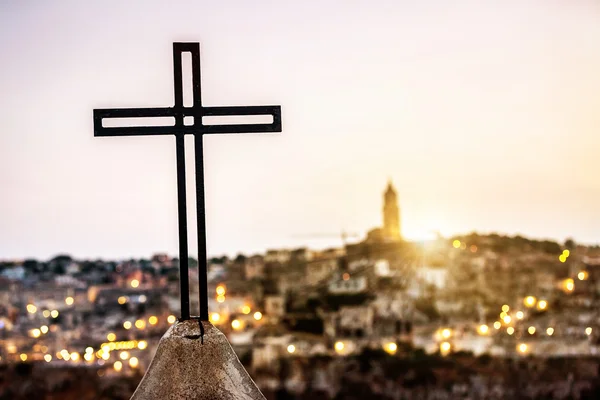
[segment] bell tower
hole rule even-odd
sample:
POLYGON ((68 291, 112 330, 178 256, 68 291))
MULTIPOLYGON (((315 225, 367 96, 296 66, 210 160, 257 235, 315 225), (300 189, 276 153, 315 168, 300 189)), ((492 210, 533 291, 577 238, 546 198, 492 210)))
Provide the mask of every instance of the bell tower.
POLYGON ((401 238, 400 221, 400 213, 398 203, 397 194, 392 184, 391 180, 389 180, 388 185, 384 194, 383 219, 383 236, 388 239, 395 239, 397 240, 401 238))

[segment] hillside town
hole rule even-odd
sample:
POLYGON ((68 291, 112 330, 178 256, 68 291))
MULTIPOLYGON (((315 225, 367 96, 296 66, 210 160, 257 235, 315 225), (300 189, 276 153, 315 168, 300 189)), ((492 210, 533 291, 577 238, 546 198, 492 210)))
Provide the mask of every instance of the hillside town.
MULTIPOLYGON (((223 332, 252 377, 268 399, 431 399, 598 398, 600 363, 600 247, 580 245, 569 239, 563 243, 512 236, 471 234, 416 242, 403 239, 398 195, 390 181, 383 194, 382 226, 369 231, 363 239, 338 248, 317 251, 306 248, 270 250, 263 254, 214 257, 208 261, 210 321, 223 332)), ((96 392, 102 398, 128 398, 149 364, 161 336, 179 318, 179 260, 166 254, 156 254, 147 259, 115 260, 79 260, 63 253, 49 260, 4 260, 0 267, 0 399, 40 398, 40 393, 55 392, 62 398, 87 398, 81 393, 96 392)), ((192 315, 198 311, 198 262, 193 259, 189 273, 192 315)))

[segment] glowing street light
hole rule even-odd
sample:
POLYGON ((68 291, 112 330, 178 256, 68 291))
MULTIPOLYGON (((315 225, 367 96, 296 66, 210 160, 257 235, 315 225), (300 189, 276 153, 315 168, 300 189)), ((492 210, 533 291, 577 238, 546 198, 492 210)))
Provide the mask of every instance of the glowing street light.
POLYGON ((57 310, 52 310, 51 313, 50 312, 52 318, 56 319, 59 315, 59 311, 57 310))
POLYGON ((505 305, 502 306, 502 310, 503 312, 507 312, 511 309, 510 308, 509 306, 505 304, 505 305))
POLYGON ((516 330, 512 327, 508 327, 507 329, 507 333, 510 335, 512 335, 514 332, 516 330))
POLYGON ((26 307, 27 311, 32 314, 33 314, 37 311, 37 307, 36 306, 32 304, 28 304, 26 307))
POLYGON ((44 325, 40 327, 40 330, 42 334, 46 334, 49 330, 48 326, 44 325))
POLYGON ((552 327, 548 327, 546 331, 546 333, 548 336, 552 336, 554 332, 554 329, 552 327))
POLYGON ((41 336, 41 331, 38 329, 34 329, 32 330, 31 331, 31 336, 35 338, 39 338, 40 334, 41 336))
POLYGON ((225 300, 225 296, 223 295, 218 295, 217 298, 217 302, 219 303, 223 303, 225 300))
POLYGON ((512 320, 512 318, 508 315, 506 315, 503 319, 504 323, 506 324, 510 324, 512 320))
POLYGON ((522 343, 518 345, 517 348, 520 353, 525 354, 528 350, 528 345, 524 343, 522 343))
POLYGON ((129 352, 125 351, 123 351, 119 354, 119 358, 122 360, 127 360, 129 357, 129 352))
POLYGON ((288 353, 292 354, 296 351, 296 347, 292 344, 291 344, 287 346, 287 349, 288 353))
POLYGON ((224 296, 226 291, 224 285, 220 285, 216 287, 216 292, 218 296, 224 296))
POLYGON ((239 330, 241 327, 241 323, 238 319, 234 319, 231 323, 232 328, 236 330, 239 330))
POLYGON ((118 372, 121 371, 123 366, 121 361, 116 361, 113 365, 114 370, 118 372))
POLYGON ((453 247, 457 249, 461 247, 461 243, 460 240, 454 240, 453 243, 453 247))
POLYGON ((534 306, 535 304, 537 299, 533 296, 527 296, 526 298, 525 296, 524 302, 525 306, 529 307, 530 308, 534 306))
POLYGON ((139 364, 139 361, 137 357, 131 357, 129 360, 129 365, 133 368, 137 368, 139 364))
POLYGON ((69 296, 65 298, 65 304, 69 306, 74 304, 74 298, 70 296, 69 296))
POLYGON ((537 329, 533 326, 530 326, 528 329, 528 333, 531 335, 535 334, 536 330, 537 329))
POLYGON ((143 350, 147 348, 147 342, 143 340, 141 341, 139 341, 137 345, 138 349, 143 350))
POLYGON ((440 344, 440 353, 444 356, 445 356, 450 353, 451 348, 451 344, 450 343, 445 341, 440 344))
POLYGON ((388 342, 384 347, 384 349, 388 354, 393 355, 397 352, 397 344, 393 342, 388 342))
POLYGON ((167 319, 167 322, 170 324, 172 324, 176 322, 176 317, 173 315, 169 315, 167 319))
POLYGON ((587 327, 585 330, 585 334, 589 336, 589 334, 590 336, 592 332, 592 328, 591 327, 587 327))
POLYGON ((139 286, 140 282, 138 281, 140 280, 134 279, 130 282, 131 287, 134 288, 140 287, 139 286))
POLYGON ((447 339, 451 337, 452 333, 452 331, 450 329, 446 328, 442 330, 441 333, 442 338, 447 339))
POLYGON ((478 331, 480 335, 484 335, 488 334, 489 331, 489 327, 485 324, 483 324, 478 327, 478 331))
POLYGON ((124 329, 128 330, 131 329, 132 325, 131 321, 125 321, 123 324, 124 329))
POLYGON ((493 325, 496 330, 500 329, 502 324, 500 323, 502 322, 496 321, 493 325))
POLYGON ((521 311, 517 311, 516 316, 516 317, 518 320, 522 320, 524 317, 524 313, 521 311))
POLYGON ((107 340, 111 342, 115 341, 116 340, 116 336, 114 332, 113 334, 112 332, 107 334, 107 340))
POLYGON ((48 354, 45 354, 44 356, 44 360, 47 362, 51 362, 52 360, 52 355, 48 354))
POLYGON ((572 292, 574 289, 574 280, 570 278, 564 280, 562 285, 564 290, 567 292, 572 292))
POLYGON ((118 299, 118 304, 122 305, 126 303, 127 301, 127 297, 123 296, 120 296, 118 299))
POLYGON ((247 315, 248 314, 252 311, 251 310, 250 306, 246 305, 245 304, 242 308, 242 313, 247 315))
POLYGON ((255 312, 253 316, 255 320, 259 321, 260 320, 262 319, 262 313, 257 311, 258 312, 255 312))
POLYGON ((589 275, 587 271, 580 271, 578 274, 578 279, 582 281, 585 280, 587 280, 589 275))
POLYGON ((339 341, 337 341, 334 346, 334 348, 337 353, 341 353, 344 350, 345 346, 343 342, 339 341))
POLYGON ((156 325, 158 322, 158 318, 155 316, 150 316, 148 320, 149 324, 152 325, 156 325))
POLYGON ((547 308, 547 304, 548 304, 546 300, 540 300, 537 304, 537 308, 540 310, 545 310, 547 308))
POLYGON ((212 323, 216 323, 219 322, 220 318, 220 314, 215 312, 210 314, 210 319, 212 323))

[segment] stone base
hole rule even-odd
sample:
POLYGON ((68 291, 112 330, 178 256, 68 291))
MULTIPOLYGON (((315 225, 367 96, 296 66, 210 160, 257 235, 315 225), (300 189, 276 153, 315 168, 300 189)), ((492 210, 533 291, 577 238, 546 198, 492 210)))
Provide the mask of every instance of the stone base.
POLYGON ((266 400, 244 368, 224 335, 209 322, 203 322, 204 331, 204 345, 199 338, 200 332, 198 321, 190 320, 177 323, 170 328, 161 339, 155 355, 149 367, 130 400, 266 400))

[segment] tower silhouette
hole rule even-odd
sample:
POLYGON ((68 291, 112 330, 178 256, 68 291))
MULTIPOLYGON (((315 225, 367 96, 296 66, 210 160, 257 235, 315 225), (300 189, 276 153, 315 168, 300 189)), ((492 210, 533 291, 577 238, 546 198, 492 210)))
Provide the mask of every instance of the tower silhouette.
POLYGON ((401 239, 400 220, 400 212, 398 204, 397 194, 392 184, 391 180, 389 180, 388 185, 384 194, 383 219, 383 236, 388 239, 401 239))

